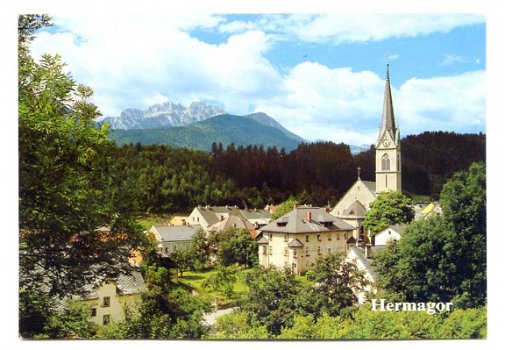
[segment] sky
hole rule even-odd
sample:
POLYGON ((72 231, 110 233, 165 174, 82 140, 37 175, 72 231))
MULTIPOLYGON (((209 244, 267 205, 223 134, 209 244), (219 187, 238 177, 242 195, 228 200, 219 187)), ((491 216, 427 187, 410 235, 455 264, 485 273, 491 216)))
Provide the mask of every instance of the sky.
POLYGON ((34 56, 39 58, 42 53, 59 53, 68 65, 67 69, 76 81, 90 86, 96 92, 93 99, 104 116, 118 116, 122 110, 129 108, 145 109, 155 103, 170 101, 187 105, 193 101, 203 101, 220 106, 229 113, 240 115, 256 112, 265 112, 291 131, 308 140, 327 140, 357 145, 375 143, 382 112, 386 63, 390 63, 390 74, 396 121, 403 136, 440 130, 464 133, 485 132, 486 90, 486 25, 484 16, 471 14, 357 13, 342 15, 333 13, 307 14, 226 14, 197 12, 173 15, 149 14, 53 16, 54 26, 39 32, 31 47, 34 56))

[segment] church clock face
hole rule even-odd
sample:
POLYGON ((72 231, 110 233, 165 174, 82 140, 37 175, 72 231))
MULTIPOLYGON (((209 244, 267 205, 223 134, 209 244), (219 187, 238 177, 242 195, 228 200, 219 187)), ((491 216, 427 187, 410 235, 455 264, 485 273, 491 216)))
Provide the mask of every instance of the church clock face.
POLYGON ((384 147, 388 147, 390 144, 389 140, 385 139, 387 140, 384 140, 382 144, 383 144, 384 147))

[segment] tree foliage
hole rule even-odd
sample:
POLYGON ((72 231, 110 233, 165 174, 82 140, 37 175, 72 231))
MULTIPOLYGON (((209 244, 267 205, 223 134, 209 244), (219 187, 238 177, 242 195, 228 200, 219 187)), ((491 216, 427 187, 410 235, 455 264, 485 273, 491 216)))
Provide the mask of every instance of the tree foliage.
POLYGON ((399 241, 378 254, 374 262, 379 276, 378 285, 383 288, 392 295, 407 301, 452 301, 456 307, 478 307, 486 304, 486 242, 485 209, 486 205, 485 186, 485 167, 481 164, 473 164, 468 171, 458 173, 444 185, 441 195, 441 203, 444 215, 410 224, 399 241))
POLYGON ((225 266, 236 264, 244 265, 249 267, 256 266, 258 262, 258 246, 256 241, 251 236, 250 232, 245 229, 236 229, 232 227, 225 230, 211 233, 209 237, 209 245, 213 247, 216 251, 216 255, 218 263, 225 266))
MULTIPOLYGON (((112 273, 127 263, 130 251, 141 247, 145 243, 139 227, 132 218, 126 215, 120 210, 112 183, 115 175, 111 169, 113 145, 107 138, 107 127, 98 128, 93 120, 101 113, 90 100, 93 90, 76 82, 64 72, 65 66, 59 55, 43 55, 37 62, 30 54, 29 46, 37 30, 50 24, 50 18, 45 15, 24 15, 19 17, 18 28, 18 50, 19 174, 20 283, 20 334, 33 335, 33 330, 26 320, 35 318, 38 325, 44 325, 46 334, 51 338, 64 334, 59 331, 71 323, 78 327, 77 317, 83 312, 72 312, 54 317, 49 308, 43 313, 37 306, 33 309, 25 307, 35 300, 27 294, 40 294, 39 302, 46 303, 51 297, 61 297, 82 293, 81 288, 93 274, 112 273), (110 231, 97 230, 105 225, 110 231), (59 318, 63 323, 57 324, 59 318)), ((81 333, 82 327, 75 331, 81 333)))
POLYGON ((272 220, 275 220, 293 210, 293 209, 297 204, 298 206, 298 200, 292 197, 291 197, 285 201, 278 206, 275 211, 271 214, 272 220))
POLYGON ((355 293, 359 291, 364 291, 369 284, 368 280, 364 276, 354 263, 346 260, 346 255, 339 253, 334 253, 322 257, 318 259, 314 273, 310 275, 310 279, 314 284, 306 289, 301 293, 299 302, 305 311, 311 314, 316 318, 325 313, 331 316, 335 316, 346 312, 346 309, 352 307, 357 301, 355 293))
POLYGON ((444 313, 432 315, 422 312, 372 312, 368 303, 356 310, 350 317, 332 317, 326 314, 316 320, 311 315, 307 316, 297 315, 294 320, 293 326, 284 328, 278 338, 282 339, 481 339, 486 337, 486 312, 485 308, 458 310, 453 311, 448 315, 444 313))
POLYGON ((206 288, 211 287, 215 291, 222 291, 228 299, 233 296, 233 288, 234 284, 237 280, 237 269, 231 266, 228 267, 224 266, 218 266, 217 271, 211 275, 203 282, 202 287, 206 288))
POLYGON ((62 296, 72 292, 76 293, 84 283, 85 272, 94 271, 90 266, 104 263, 113 267, 127 261, 129 249, 137 248, 143 243, 138 226, 129 218, 117 211, 114 193, 110 187, 113 176, 109 170, 112 144, 108 141, 106 128, 97 128, 93 120, 100 112, 89 100, 92 94, 91 88, 80 85, 63 72, 64 64, 59 56, 44 55, 38 63, 29 56, 28 46, 33 36, 34 30, 47 24, 48 18, 44 16, 21 16, 19 23, 20 63, 19 74, 19 192, 20 258, 21 288, 32 288, 43 283, 48 286, 50 294, 62 296), (110 233, 105 234, 96 230, 102 226, 111 227, 110 233))
POLYGON ((414 219, 414 212, 412 208, 412 201, 400 192, 383 192, 378 194, 375 200, 370 205, 370 209, 366 214, 363 223, 364 227, 374 233, 384 229, 390 225, 408 223, 414 219))

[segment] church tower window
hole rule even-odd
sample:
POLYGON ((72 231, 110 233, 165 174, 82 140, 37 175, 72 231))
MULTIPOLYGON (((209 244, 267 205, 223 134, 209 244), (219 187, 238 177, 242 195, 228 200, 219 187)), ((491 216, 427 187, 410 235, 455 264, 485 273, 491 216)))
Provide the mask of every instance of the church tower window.
POLYGON ((382 157, 382 170, 390 170, 390 160, 388 154, 384 154, 382 157))

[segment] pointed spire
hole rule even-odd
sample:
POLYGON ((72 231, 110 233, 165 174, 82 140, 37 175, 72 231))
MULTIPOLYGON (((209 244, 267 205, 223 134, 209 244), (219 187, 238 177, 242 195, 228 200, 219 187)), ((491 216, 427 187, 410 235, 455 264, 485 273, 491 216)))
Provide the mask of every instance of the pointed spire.
POLYGON ((385 85, 385 89, 383 110, 381 128, 381 135, 384 130, 389 130, 394 138, 396 129, 395 125, 394 114, 392 99, 390 83, 389 68, 389 64, 387 64, 387 68, 385 85))
POLYGON ((357 177, 359 181, 360 179, 360 177, 361 167, 357 167, 357 177))

